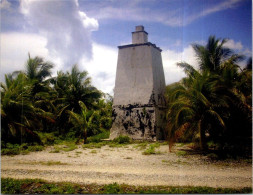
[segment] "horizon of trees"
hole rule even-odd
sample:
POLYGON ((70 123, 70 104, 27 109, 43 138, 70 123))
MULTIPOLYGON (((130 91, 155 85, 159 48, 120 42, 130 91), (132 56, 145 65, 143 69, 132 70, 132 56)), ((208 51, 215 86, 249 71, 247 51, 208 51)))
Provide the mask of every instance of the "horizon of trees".
MULTIPOLYGON (((250 58, 243 69, 237 64, 246 58, 223 46, 228 39, 219 39, 214 36, 210 36, 206 45, 192 44, 198 63, 194 66, 182 61, 176 64, 183 69, 187 76, 178 82, 166 86, 167 112, 167 127, 170 149, 175 141, 187 141, 199 143, 200 149, 205 150, 214 146, 224 150, 248 148, 252 141, 252 58, 250 58)), ((92 85, 87 71, 80 71, 76 64, 68 72, 58 71, 55 77, 50 76, 54 65, 39 57, 31 58, 29 54, 26 64, 25 71, 17 71, 5 75, 5 83, 1 83, 1 137, 2 143, 15 143, 19 144, 33 142, 42 143, 40 133, 50 133, 63 139, 77 138, 78 142, 82 138, 85 144, 87 137, 109 130, 112 124, 112 103, 113 99, 109 94, 105 94, 92 85)))
POLYGON ((95 135, 106 129, 110 128, 111 124, 111 112, 112 98, 107 94, 103 93, 91 85, 91 79, 88 75, 88 71, 80 71, 75 64, 69 72, 58 71, 56 77, 51 77, 51 72, 54 65, 50 62, 45 61, 39 57, 30 58, 30 55, 26 63, 25 71, 16 71, 11 74, 5 75, 5 83, 1 83, 1 113, 2 129, 1 134, 2 142, 6 142, 22 144, 28 142, 33 142, 42 143, 38 133, 52 133, 56 136, 68 139, 78 137, 83 138, 85 142, 88 136, 95 135), (83 118, 85 114, 85 119, 83 118))

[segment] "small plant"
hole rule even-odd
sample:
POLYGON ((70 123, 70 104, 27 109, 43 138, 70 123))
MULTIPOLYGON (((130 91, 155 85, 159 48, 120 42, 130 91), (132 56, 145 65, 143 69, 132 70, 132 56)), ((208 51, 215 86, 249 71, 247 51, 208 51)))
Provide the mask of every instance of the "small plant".
POLYGON ((175 154, 178 156, 184 156, 188 153, 185 151, 179 151, 175 154))
POLYGON ((148 149, 147 149, 141 154, 148 155, 155 154, 159 154, 162 152, 154 150, 159 147, 160 147, 160 145, 156 143, 154 144, 150 144, 148 149))
POLYGON ((101 142, 102 139, 106 139, 109 138, 110 132, 111 131, 104 131, 101 133, 87 138, 87 143, 97 143, 101 142))
POLYGON ((62 150, 67 152, 72 151, 78 148, 77 147, 74 143, 68 143, 70 144, 66 144, 62 149, 62 150))
POLYGON ((77 149, 76 143, 75 145, 73 142, 65 142, 64 145, 58 145, 54 146, 54 150, 50 151, 50 153, 60 153, 60 151, 64 151, 67 152, 72 151, 76 149, 77 149))
POLYGON ((104 186, 103 191, 103 193, 110 194, 117 194, 121 193, 121 190, 119 184, 115 183, 111 184, 109 184, 104 186))
POLYGON ((140 150, 142 150, 146 149, 146 148, 148 144, 148 142, 142 142, 144 143, 140 143, 134 146, 134 148, 136 148, 140 150))
POLYGON ((96 154, 97 152, 97 150, 91 150, 90 154, 91 153, 96 154))
POLYGON ((60 147, 58 146, 54 146, 54 150, 50 151, 50 153, 60 153, 60 147))
POLYGON ((113 142, 115 142, 119 144, 127 144, 131 142, 131 138, 127 136, 120 135, 120 136, 114 139, 113 142))
POLYGON ((93 142, 91 143, 90 143, 82 145, 83 149, 87 149, 86 148, 90 149, 97 148, 101 148, 101 147, 106 145, 106 142, 101 142, 95 143, 97 142, 93 142))

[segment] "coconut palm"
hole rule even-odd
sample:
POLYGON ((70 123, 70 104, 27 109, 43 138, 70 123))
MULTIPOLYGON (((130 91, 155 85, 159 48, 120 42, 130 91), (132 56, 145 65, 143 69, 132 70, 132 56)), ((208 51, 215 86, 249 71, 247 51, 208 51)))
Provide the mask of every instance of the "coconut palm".
POLYGON ((93 86, 91 84, 91 79, 92 78, 88 77, 88 71, 79 71, 77 65, 74 65, 71 70, 71 72, 64 73, 62 72, 58 72, 58 75, 53 82, 54 82, 54 88, 57 92, 60 95, 57 97, 63 98, 66 105, 69 105, 69 109, 74 111, 75 112, 80 112, 80 107, 78 102, 80 101, 84 102, 86 106, 90 109, 94 107, 94 103, 98 101, 102 94, 102 93, 93 86))
POLYGON ((29 57, 26 63, 25 68, 25 73, 27 77, 28 80, 33 84, 32 87, 32 94, 33 98, 36 94, 36 93, 44 91, 48 91, 49 86, 47 85, 49 84, 47 80, 45 79, 48 78, 50 75, 51 77, 51 71, 54 66, 51 62, 45 62, 43 58, 36 56, 35 58, 31 58, 29 53, 29 57))
POLYGON ((193 47, 198 61, 199 71, 195 69, 190 65, 184 62, 178 63, 177 65, 185 70, 187 77, 182 79, 180 83, 168 86, 167 93, 169 104, 168 119, 170 136, 172 140, 179 136, 185 136, 187 133, 193 137, 197 135, 199 136, 202 149, 206 149, 206 137, 208 134, 208 138, 220 143, 223 145, 228 142, 231 137, 235 136, 235 129, 238 130, 238 124, 247 123, 250 114, 251 106, 247 105, 239 83, 244 78, 237 63, 244 59, 243 56, 235 54, 229 49, 223 46, 227 40, 216 39, 215 36, 210 36, 207 44, 204 46, 198 44, 194 44, 193 47), (240 115, 238 120, 233 117, 239 114, 240 115), (230 124, 234 124, 235 128, 230 124))
POLYGON ((198 61, 198 65, 201 71, 205 71, 207 70, 211 72, 219 72, 221 63, 229 58, 230 58, 233 53, 230 49, 224 46, 224 44, 229 40, 225 39, 218 39, 214 36, 210 36, 206 45, 205 46, 198 44, 193 44, 192 46, 195 52, 196 57, 198 61))
POLYGON ((217 93, 215 92, 219 90, 216 84, 211 75, 207 71, 201 74, 188 64, 184 63, 178 63, 178 65, 184 69, 188 77, 184 79, 179 83, 173 86, 168 87, 169 101, 169 111, 168 115, 169 121, 169 128, 170 138, 172 141, 175 136, 190 135, 193 137, 198 135, 200 139, 200 144, 202 149, 207 149, 206 140, 206 134, 211 134, 213 135, 218 134, 212 130, 215 127, 224 130, 226 129, 224 121, 222 117, 217 110, 217 106, 227 107, 226 102, 223 98, 217 98, 217 93))
POLYGON ((2 135, 2 140, 16 143, 31 142, 41 142, 37 134, 33 132, 33 129, 38 127, 39 124, 36 115, 36 110, 33 106, 30 100, 32 87, 25 74, 21 73, 13 75, 5 75, 5 84, 1 83, 1 105, 2 135))
POLYGON ((79 135, 80 134, 79 138, 77 142, 79 142, 80 138, 83 137, 85 144, 87 141, 87 135, 88 127, 91 125, 92 117, 89 117, 88 119, 88 111, 86 105, 81 101, 78 102, 81 109, 81 113, 79 114, 72 111, 67 111, 70 117, 69 118, 71 122, 75 127, 75 128, 80 129, 79 135), (82 134, 83 136, 81 136, 82 134))

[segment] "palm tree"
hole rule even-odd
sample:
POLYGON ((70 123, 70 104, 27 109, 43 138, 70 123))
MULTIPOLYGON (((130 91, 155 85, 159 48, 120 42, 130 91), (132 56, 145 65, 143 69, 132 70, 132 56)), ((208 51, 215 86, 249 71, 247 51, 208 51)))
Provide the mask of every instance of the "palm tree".
MULTIPOLYGON (((207 44, 204 46, 197 44, 192 44, 198 60, 199 71, 195 70, 192 66, 184 62, 178 63, 177 65, 185 70, 187 77, 181 80, 181 82, 167 87, 167 95, 169 103, 168 118, 170 138, 173 140, 178 136, 184 136, 188 133, 192 136, 199 135, 202 149, 206 149, 206 137, 220 143, 222 148, 225 143, 231 143, 232 138, 236 136, 236 132, 238 129, 238 124, 248 124, 251 109, 251 105, 247 104, 245 93, 242 93, 243 89, 240 84, 241 82, 246 83, 244 79, 249 78, 245 76, 245 72, 240 72, 240 68, 237 63, 245 58, 243 56, 235 54, 229 49, 223 46, 227 40, 216 39, 215 36, 210 36, 207 44), (238 120, 234 117, 237 116, 238 120)), ((251 90, 245 89, 248 93, 247 95, 251 97, 251 90)), ((252 85, 248 81, 247 83, 247 88, 252 85)), ((246 125, 244 129, 249 129, 246 125)))
POLYGON ((37 134, 33 132, 33 129, 39 128, 39 122, 36 116, 36 110, 33 106, 30 100, 31 96, 31 89, 32 87, 25 74, 19 73, 20 74, 9 75, 5 75, 5 80, 6 86, 1 82, 1 105, 2 135, 2 140, 16 143, 31 142, 41 142, 37 134))
POLYGON ((210 36, 206 45, 205 46, 198 44, 193 44, 192 46, 195 52, 199 67, 201 71, 205 71, 207 70, 211 72, 219 72, 221 63, 229 58, 230 58, 233 53, 229 48, 224 47, 224 44, 229 40, 225 39, 218 39, 217 40, 215 36, 210 36))
POLYGON ((25 73, 29 81, 33 84, 32 89, 32 96, 35 96, 37 92, 47 91, 49 90, 48 81, 45 79, 50 76, 51 76, 51 69, 55 66, 50 62, 46 62, 41 58, 36 56, 35 58, 31 58, 29 53, 29 57, 26 63, 26 68, 25 73))
POLYGON ((47 77, 51 76, 51 69, 55 66, 50 62, 45 62, 43 58, 36 56, 35 58, 31 58, 29 53, 29 57, 26 63, 26 67, 25 74, 26 74, 28 79, 32 80, 36 80, 36 81, 40 82, 44 81, 47 77))
POLYGON ((207 148, 206 141, 206 134, 215 134, 212 128, 214 127, 222 129, 225 129, 225 125, 224 121, 222 117, 217 111, 217 106, 227 106, 225 101, 220 98, 217 99, 215 91, 219 90, 213 81, 211 76, 207 71, 201 74, 188 64, 184 63, 178 63, 178 66, 183 67, 188 77, 182 80, 181 83, 167 87, 167 91, 169 95, 169 111, 168 115, 169 121, 169 136, 171 141, 177 136, 181 136, 187 134, 193 137, 199 135, 201 148, 204 150, 207 148))
POLYGON ((93 86, 91 84, 91 79, 88 75, 88 71, 84 71, 80 72, 76 65, 74 65, 71 70, 71 72, 64 73, 62 72, 58 72, 58 75, 53 82, 54 84, 54 88, 57 92, 59 96, 59 98, 63 98, 66 105, 69 105, 69 109, 74 111, 75 112, 80 112, 80 107, 78 103, 80 101, 84 102, 87 107, 87 108, 91 109, 95 106, 94 105, 99 99, 102 95, 102 93, 93 86))
POLYGON ((78 133, 80 134, 79 138, 77 142, 79 142, 80 138, 83 136, 81 136, 83 133, 84 143, 86 143, 87 139, 87 130, 90 122, 89 121, 87 116, 88 112, 87 108, 83 102, 81 101, 77 102, 79 103, 81 109, 81 113, 79 114, 72 111, 66 111, 68 112, 70 116, 70 120, 71 122, 76 128, 82 130, 78 133))

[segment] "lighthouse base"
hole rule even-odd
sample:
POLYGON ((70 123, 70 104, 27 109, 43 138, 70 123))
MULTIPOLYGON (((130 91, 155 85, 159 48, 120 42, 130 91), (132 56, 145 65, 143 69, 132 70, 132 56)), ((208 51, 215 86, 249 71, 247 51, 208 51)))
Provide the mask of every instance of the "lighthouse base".
POLYGON ((113 124, 110 133, 110 138, 111 140, 121 135, 125 135, 130 137, 136 140, 162 140, 165 138, 164 133, 164 129, 165 114, 164 109, 159 108, 152 105, 141 105, 136 104, 136 105, 117 106, 113 106, 113 124))

